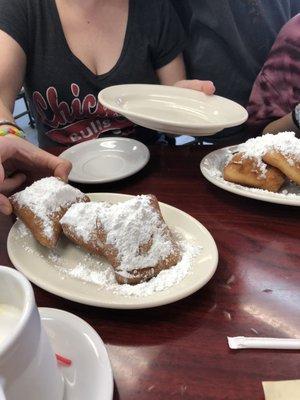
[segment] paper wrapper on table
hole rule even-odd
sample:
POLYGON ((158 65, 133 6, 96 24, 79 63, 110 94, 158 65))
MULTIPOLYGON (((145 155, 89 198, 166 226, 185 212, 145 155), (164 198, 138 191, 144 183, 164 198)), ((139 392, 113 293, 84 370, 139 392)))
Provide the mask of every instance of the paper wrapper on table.
MULTIPOLYGON (((245 349, 249 348, 256 349, 277 349, 292 350, 296 350, 300 349, 300 339, 271 338, 247 337, 240 336, 238 337, 228 337, 228 344, 231 349, 245 349)), ((299 398, 300 400, 300 393, 299 398)))

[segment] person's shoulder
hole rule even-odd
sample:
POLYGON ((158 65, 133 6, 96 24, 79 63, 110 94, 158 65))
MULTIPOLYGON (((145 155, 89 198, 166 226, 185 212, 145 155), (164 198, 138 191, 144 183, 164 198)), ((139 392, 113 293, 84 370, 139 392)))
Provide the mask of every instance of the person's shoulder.
POLYGON ((0 7, 2 10, 8 8, 14 8, 23 7, 26 0, 25 1, 19 0, 0 0, 0 7))
POLYGON ((294 68, 295 65, 299 65, 300 59, 300 14, 298 14, 288 21, 283 27, 279 33, 266 61, 259 77, 262 75, 270 81, 275 82, 282 78, 288 69, 294 68))
POLYGON ((167 14, 165 10, 166 4, 169 3, 169 0, 153 0, 149 1, 141 0, 131 0, 134 7, 134 13, 136 17, 136 21, 139 25, 141 30, 145 32, 151 36, 154 30, 158 29, 166 18, 167 14))
POLYGON ((170 0, 153 0, 149 1, 141 0, 135 0, 136 5, 139 10, 143 12, 152 14, 153 13, 159 13, 163 10, 168 8, 171 5, 170 0))
POLYGON ((170 1, 171 0, 153 0, 149 1, 141 0, 130 0, 134 2, 135 8, 135 14, 140 25, 141 25, 142 29, 150 33, 155 29, 159 29, 168 21, 173 18, 176 13, 170 1))
POLYGON ((38 3, 38 0, 0 0, 0 5, 3 9, 3 7, 24 8, 28 8, 27 7, 36 3, 38 3))
POLYGON ((2 11, 9 10, 15 10, 16 13, 21 10, 29 10, 34 9, 45 3, 45 0, 0 0, 0 8, 2 11))

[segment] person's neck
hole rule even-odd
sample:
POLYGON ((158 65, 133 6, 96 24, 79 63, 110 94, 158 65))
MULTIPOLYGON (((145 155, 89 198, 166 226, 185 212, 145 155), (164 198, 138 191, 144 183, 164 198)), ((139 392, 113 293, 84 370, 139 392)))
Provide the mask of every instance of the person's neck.
POLYGON ((62 1, 70 6, 74 7, 78 7, 84 10, 94 9, 99 7, 104 6, 107 4, 110 4, 114 2, 114 0, 83 0, 85 1, 79 0, 60 0, 58 1, 62 1))
POLYGON ((62 0, 55 0, 58 7, 62 10, 69 10, 74 14, 80 15, 81 17, 90 21, 94 19, 96 15, 99 15, 99 12, 115 1, 120 1, 118 0, 62 0))

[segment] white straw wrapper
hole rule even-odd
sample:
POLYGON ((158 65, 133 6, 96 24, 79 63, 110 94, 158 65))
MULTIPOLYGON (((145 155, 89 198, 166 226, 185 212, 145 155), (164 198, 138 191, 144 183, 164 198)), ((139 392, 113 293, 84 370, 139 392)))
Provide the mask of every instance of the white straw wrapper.
POLYGON ((300 350, 300 339, 293 339, 271 338, 247 337, 239 336, 241 337, 228 337, 228 344, 231 349, 244 349, 248 348, 265 349, 275 349, 296 350, 300 350))

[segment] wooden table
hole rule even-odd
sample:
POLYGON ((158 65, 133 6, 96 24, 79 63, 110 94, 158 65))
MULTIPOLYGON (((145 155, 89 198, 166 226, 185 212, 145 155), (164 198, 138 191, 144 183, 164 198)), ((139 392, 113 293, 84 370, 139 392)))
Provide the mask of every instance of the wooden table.
MULTIPOLYGON (((162 201, 177 207, 190 214, 204 224, 214 237, 218 247, 220 259, 216 274, 205 287, 190 297, 176 303, 153 309, 134 311, 108 310, 81 305, 57 297, 38 288, 34 288, 38 306, 60 308, 71 312, 83 318, 97 330, 107 346, 115 377, 115 399, 129 400, 168 399, 226 400, 260 400, 264 398, 261 384, 262 380, 283 380, 300 378, 300 352, 253 350, 231 351, 227 344, 226 336, 240 336, 300 337, 300 219, 299 208, 265 203, 237 196, 215 187, 204 179, 199 170, 199 162, 211 149, 196 147, 174 148, 154 145, 151 149, 151 161, 143 171, 124 181, 102 186, 78 186, 85 191, 104 191, 134 194, 153 193, 162 201)), ((0 264, 11 265, 6 250, 7 235, 12 224, 12 218, 0 216, 0 264)))

